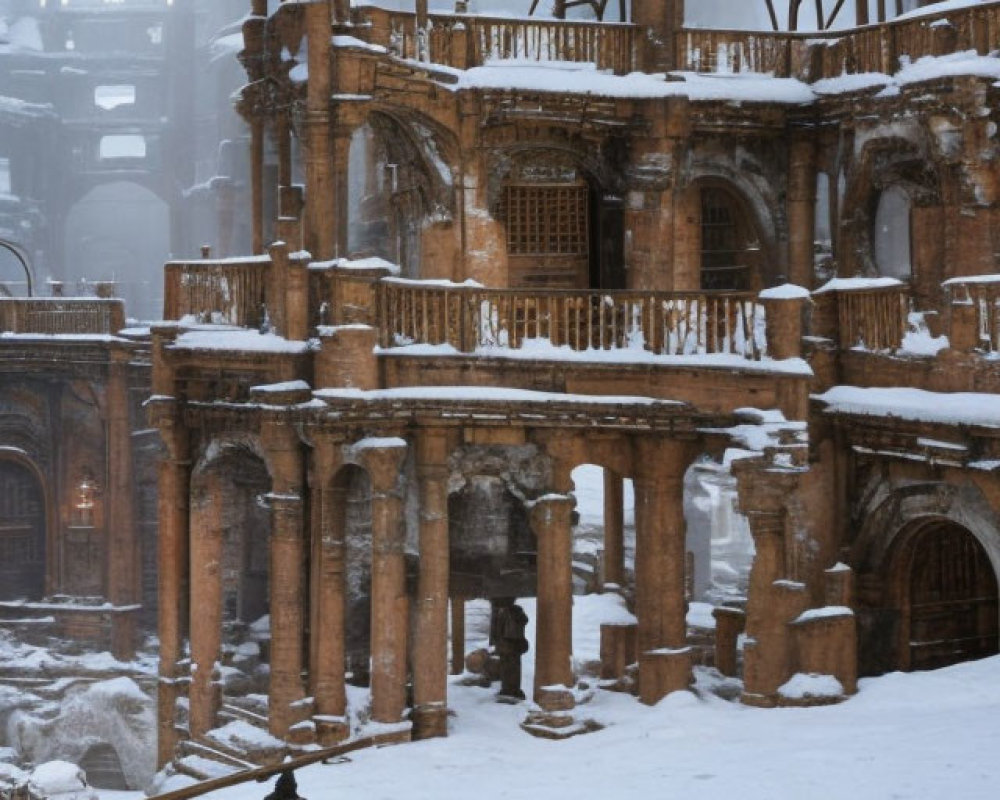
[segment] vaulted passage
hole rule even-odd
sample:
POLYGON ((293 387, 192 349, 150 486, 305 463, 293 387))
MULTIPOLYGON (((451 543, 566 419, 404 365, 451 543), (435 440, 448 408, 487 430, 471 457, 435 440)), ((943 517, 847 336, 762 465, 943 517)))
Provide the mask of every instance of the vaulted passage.
POLYGON ((3 460, 0 464, 0 600, 28 599, 37 600, 44 595, 45 555, 45 516, 43 496, 39 483, 26 467, 13 462, 3 460))
POLYGON ((930 669, 992 655, 998 653, 998 589, 996 577, 983 546, 967 531, 954 523, 939 523, 925 528, 915 536, 909 575, 909 641, 911 669, 930 669))

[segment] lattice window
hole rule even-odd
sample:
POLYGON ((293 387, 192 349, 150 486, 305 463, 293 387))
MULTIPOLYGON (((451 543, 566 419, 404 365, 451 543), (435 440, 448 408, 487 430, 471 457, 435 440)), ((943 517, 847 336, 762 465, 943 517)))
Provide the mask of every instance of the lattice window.
POLYGON ((500 217, 506 223, 508 252, 512 255, 554 255, 585 256, 588 251, 588 194, 586 183, 574 184, 510 184, 504 187, 501 202, 500 217))

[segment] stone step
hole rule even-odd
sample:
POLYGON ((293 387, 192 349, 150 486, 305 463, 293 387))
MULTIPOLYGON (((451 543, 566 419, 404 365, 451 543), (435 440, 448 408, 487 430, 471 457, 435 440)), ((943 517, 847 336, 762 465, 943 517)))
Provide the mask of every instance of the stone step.
POLYGON ((222 750, 215 746, 211 746, 202 741, 185 740, 178 743, 178 751, 182 757, 193 755, 216 761, 223 765, 237 769, 252 769, 258 767, 256 763, 236 757, 222 750))
POLYGON ((228 721, 234 719, 239 719, 250 723, 265 730, 268 730, 268 721, 267 717, 256 712, 230 703, 224 703, 221 708, 218 715, 220 719, 224 719, 228 721))
POLYGON ((184 774, 198 781, 204 781, 216 778, 226 777, 239 771, 238 769, 199 755, 187 755, 173 761, 174 769, 179 773, 184 774))

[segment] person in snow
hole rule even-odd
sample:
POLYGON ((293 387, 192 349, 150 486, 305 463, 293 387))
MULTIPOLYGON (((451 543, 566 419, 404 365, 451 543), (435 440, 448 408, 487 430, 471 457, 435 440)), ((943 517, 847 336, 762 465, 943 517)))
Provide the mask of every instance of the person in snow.
POLYGON ((297 783, 292 770, 286 770, 280 774, 275 784, 273 792, 266 796, 264 800, 305 800, 297 794, 297 783))
POLYGON ((524 633, 528 618, 522 607, 511 599, 497 610, 497 652, 500 662, 501 697, 523 700, 525 696, 521 688, 522 677, 521 672, 521 657, 530 648, 524 633))

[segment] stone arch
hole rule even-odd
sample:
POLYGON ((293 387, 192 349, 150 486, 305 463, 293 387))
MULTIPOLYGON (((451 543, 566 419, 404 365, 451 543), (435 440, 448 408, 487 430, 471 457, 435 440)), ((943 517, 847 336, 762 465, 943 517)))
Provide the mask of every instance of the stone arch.
POLYGON ((859 610, 859 650, 861 674, 875 674, 908 666, 904 638, 907 634, 903 593, 903 571, 913 536, 926 526, 950 525, 968 532, 980 546, 995 576, 1000 574, 1000 517, 979 490, 971 484, 954 485, 937 482, 893 482, 873 476, 871 490, 861 511, 859 533, 850 550, 848 560, 860 577, 859 610))
POLYGON ((998 650, 998 607, 997 574, 982 543, 970 530, 945 516, 929 516, 914 520, 898 534, 887 572, 889 598, 900 613, 900 627, 898 641, 898 665, 902 670, 932 668, 995 654, 998 650))
POLYGON ((602 150, 571 140, 541 139, 496 149, 489 162, 487 186, 487 207, 494 219, 504 225, 510 285, 516 287, 624 290, 624 210, 621 172, 615 171, 620 148, 610 145, 602 150))
POLYGON ((47 593, 51 571, 48 555, 52 552, 52 519, 49 487, 44 475, 22 449, 10 447, 0 447, 0 600, 40 600, 47 593))
POLYGON ((161 268, 170 256, 171 209, 168 202, 147 186, 139 182, 126 180, 98 184, 89 188, 69 207, 65 223, 66 277, 117 282, 119 295, 125 299, 130 312, 144 318, 158 318, 162 308, 162 287, 161 268))
POLYGON ((688 224, 687 232, 675 227, 675 259, 683 265, 677 270, 687 275, 690 289, 712 288, 757 290, 781 282, 784 278, 784 256, 778 242, 786 237, 784 215, 772 190, 751 175, 744 174, 724 164, 709 162, 696 162, 690 172, 682 197, 682 208, 676 212, 681 226, 688 224), (707 251, 705 247, 716 244, 706 240, 706 226, 715 226, 716 220, 706 218, 707 208, 719 209, 731 219, 729 237, 732 241, 729 257, 707 251), (721 281, 726 285, 713 286, 720 281, 711 279, 713 266, 718 277, 737 277, 742 273, 743 277, 736 281, 721 281), (707 253, 709 270, 705 271, 707 253))
POLYGON ((370 111, 364 122, 352 135, 348 158, 348 179, 351 197, 360 198, 360 202, 351 204, 348 210, 348 251, 355 256, 377 255, 400 266, 407 277, 419 277, 423 258, 423 236, 429 220, 447 224, 454 217, 455 197, 450 143, 432 122, 418 115, 377 108, 370 111))
POLYGON ((116 791, 126 791, 130 788, 124 772, 119 754, 112 745, 105 742, 98 742, 88 748, 79 761, 79 766, 85 772, 88 785, 95 788, 116 791))
POLYGON ((943 279, 942 266, 943 251, 939 252, 938 247, 944 239, 943 217, 939 212, 943 202, 943 182, 937 166, 930 156, 930 146, 922 133, 914 129, 908 137, 890 134, 873 136, 864 143, 849 169, 840 218, 842 228, 850 245, 840 255, 843 275, 860 274, 873 276, 879 274, 877 251, 877 225, 880 202, 888 191, 906 198, 910 206, 910 228, 927 229, 925 246, 912 248, 911 279, 917 293, 927 295, 943 279))

